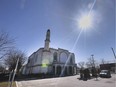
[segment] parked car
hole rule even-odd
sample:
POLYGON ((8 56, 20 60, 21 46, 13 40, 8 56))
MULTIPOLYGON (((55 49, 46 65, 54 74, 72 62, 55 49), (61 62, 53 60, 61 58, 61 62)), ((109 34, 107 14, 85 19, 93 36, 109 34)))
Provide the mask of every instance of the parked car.
POLYGON ((111 78, 111 74, 109 70, 101 70, 100 74, 98 75, 101 77, 111 78))

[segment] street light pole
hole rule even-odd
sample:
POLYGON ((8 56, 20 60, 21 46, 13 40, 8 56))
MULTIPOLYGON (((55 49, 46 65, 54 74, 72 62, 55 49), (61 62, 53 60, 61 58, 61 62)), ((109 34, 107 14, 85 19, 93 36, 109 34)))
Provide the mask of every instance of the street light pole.
MULTIPOLYGON (((116 58, 116 56, 113 48, 111 48, 113 52, 114 56, 115 60, 116 58)), ((115 74, 116 72, 116 59, 115 61, 115 74)), ((115 78, 116 78, 116 77, 115 76, 115 78)))
POLYGON ((91 56, 93 64, 94 69, 95 67, 94 55, 92 54, 91 56))
POLYGON ((114 56, 115 60, 116 58, 116 56, 113 48, 111 48, 113 52, 114 56))

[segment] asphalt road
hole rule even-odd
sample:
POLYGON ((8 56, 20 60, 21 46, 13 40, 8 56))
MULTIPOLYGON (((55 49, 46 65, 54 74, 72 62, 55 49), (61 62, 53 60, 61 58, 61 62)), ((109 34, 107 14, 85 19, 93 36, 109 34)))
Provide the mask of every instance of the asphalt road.
POLYGON ((111 78, 98 78, 98 80, 94 79, 92 79, 85 81, 77 79, 79 78, 79 75, 74 76, 62 77, 56 78, 42 79, 34 80, 20 81, 16 82, 18 83, 18 87, 116 87, 116 73, 115 75, 113 74, 111 78))

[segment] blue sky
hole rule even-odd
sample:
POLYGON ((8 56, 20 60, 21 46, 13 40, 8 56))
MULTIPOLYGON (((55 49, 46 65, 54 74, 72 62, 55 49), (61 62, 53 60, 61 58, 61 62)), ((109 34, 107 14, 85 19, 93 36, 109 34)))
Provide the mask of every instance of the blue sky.
POLYGON ((104 58, 105 60, 110 61, 114 60, 114 57, 111 48, 112 46, 115 50, 116 48, 115 43, 116 39, 115 32, 116 34, 115 27, 115 0, 97 0, 96 1, 91 11, 94 14, 93 19, 94 19, 93 23, 93 27, 89 29, 83 30, 78 27, 78 20, 81 16, 83 14, 89 13, 91 5, 95 0, 0 0, 0 30, 7 32, 8 32, 11 37, 15 38, 16 43, 16 47, 21 50, 26 52, 28 56, 35 51, 41 47, 45 46, 44 45, 45 36, 47 29, 51 29, 51 40, 50 47, 55 48, 63 48, 75 53, 76 58, 76 62, 85 61, 92 55, 90 54, 94 54, 95 59, 99 61, 104 58), (76 41, 78 37, 78 41, 76 43, 76 41))

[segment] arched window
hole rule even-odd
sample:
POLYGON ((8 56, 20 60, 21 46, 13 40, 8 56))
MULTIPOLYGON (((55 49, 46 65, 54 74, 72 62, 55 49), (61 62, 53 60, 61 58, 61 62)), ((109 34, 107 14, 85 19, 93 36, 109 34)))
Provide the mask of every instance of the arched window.
POLYGON ((61 66, 57 66, 57 75, 60 75, 62 71, 62 70, 61 66))
POLYGON ((55 52, 54 55, 53 62, 57 62, 57 52, 55 52))
POLYGON ((64 52, 63 51, 60 55, 60 62, 65 63, 66 63, 66 62, 68 58, 67 54, 64 52))
POLYGON ((73 67, 69 66, 69 74, 72 75, 72 68, 73 67))

